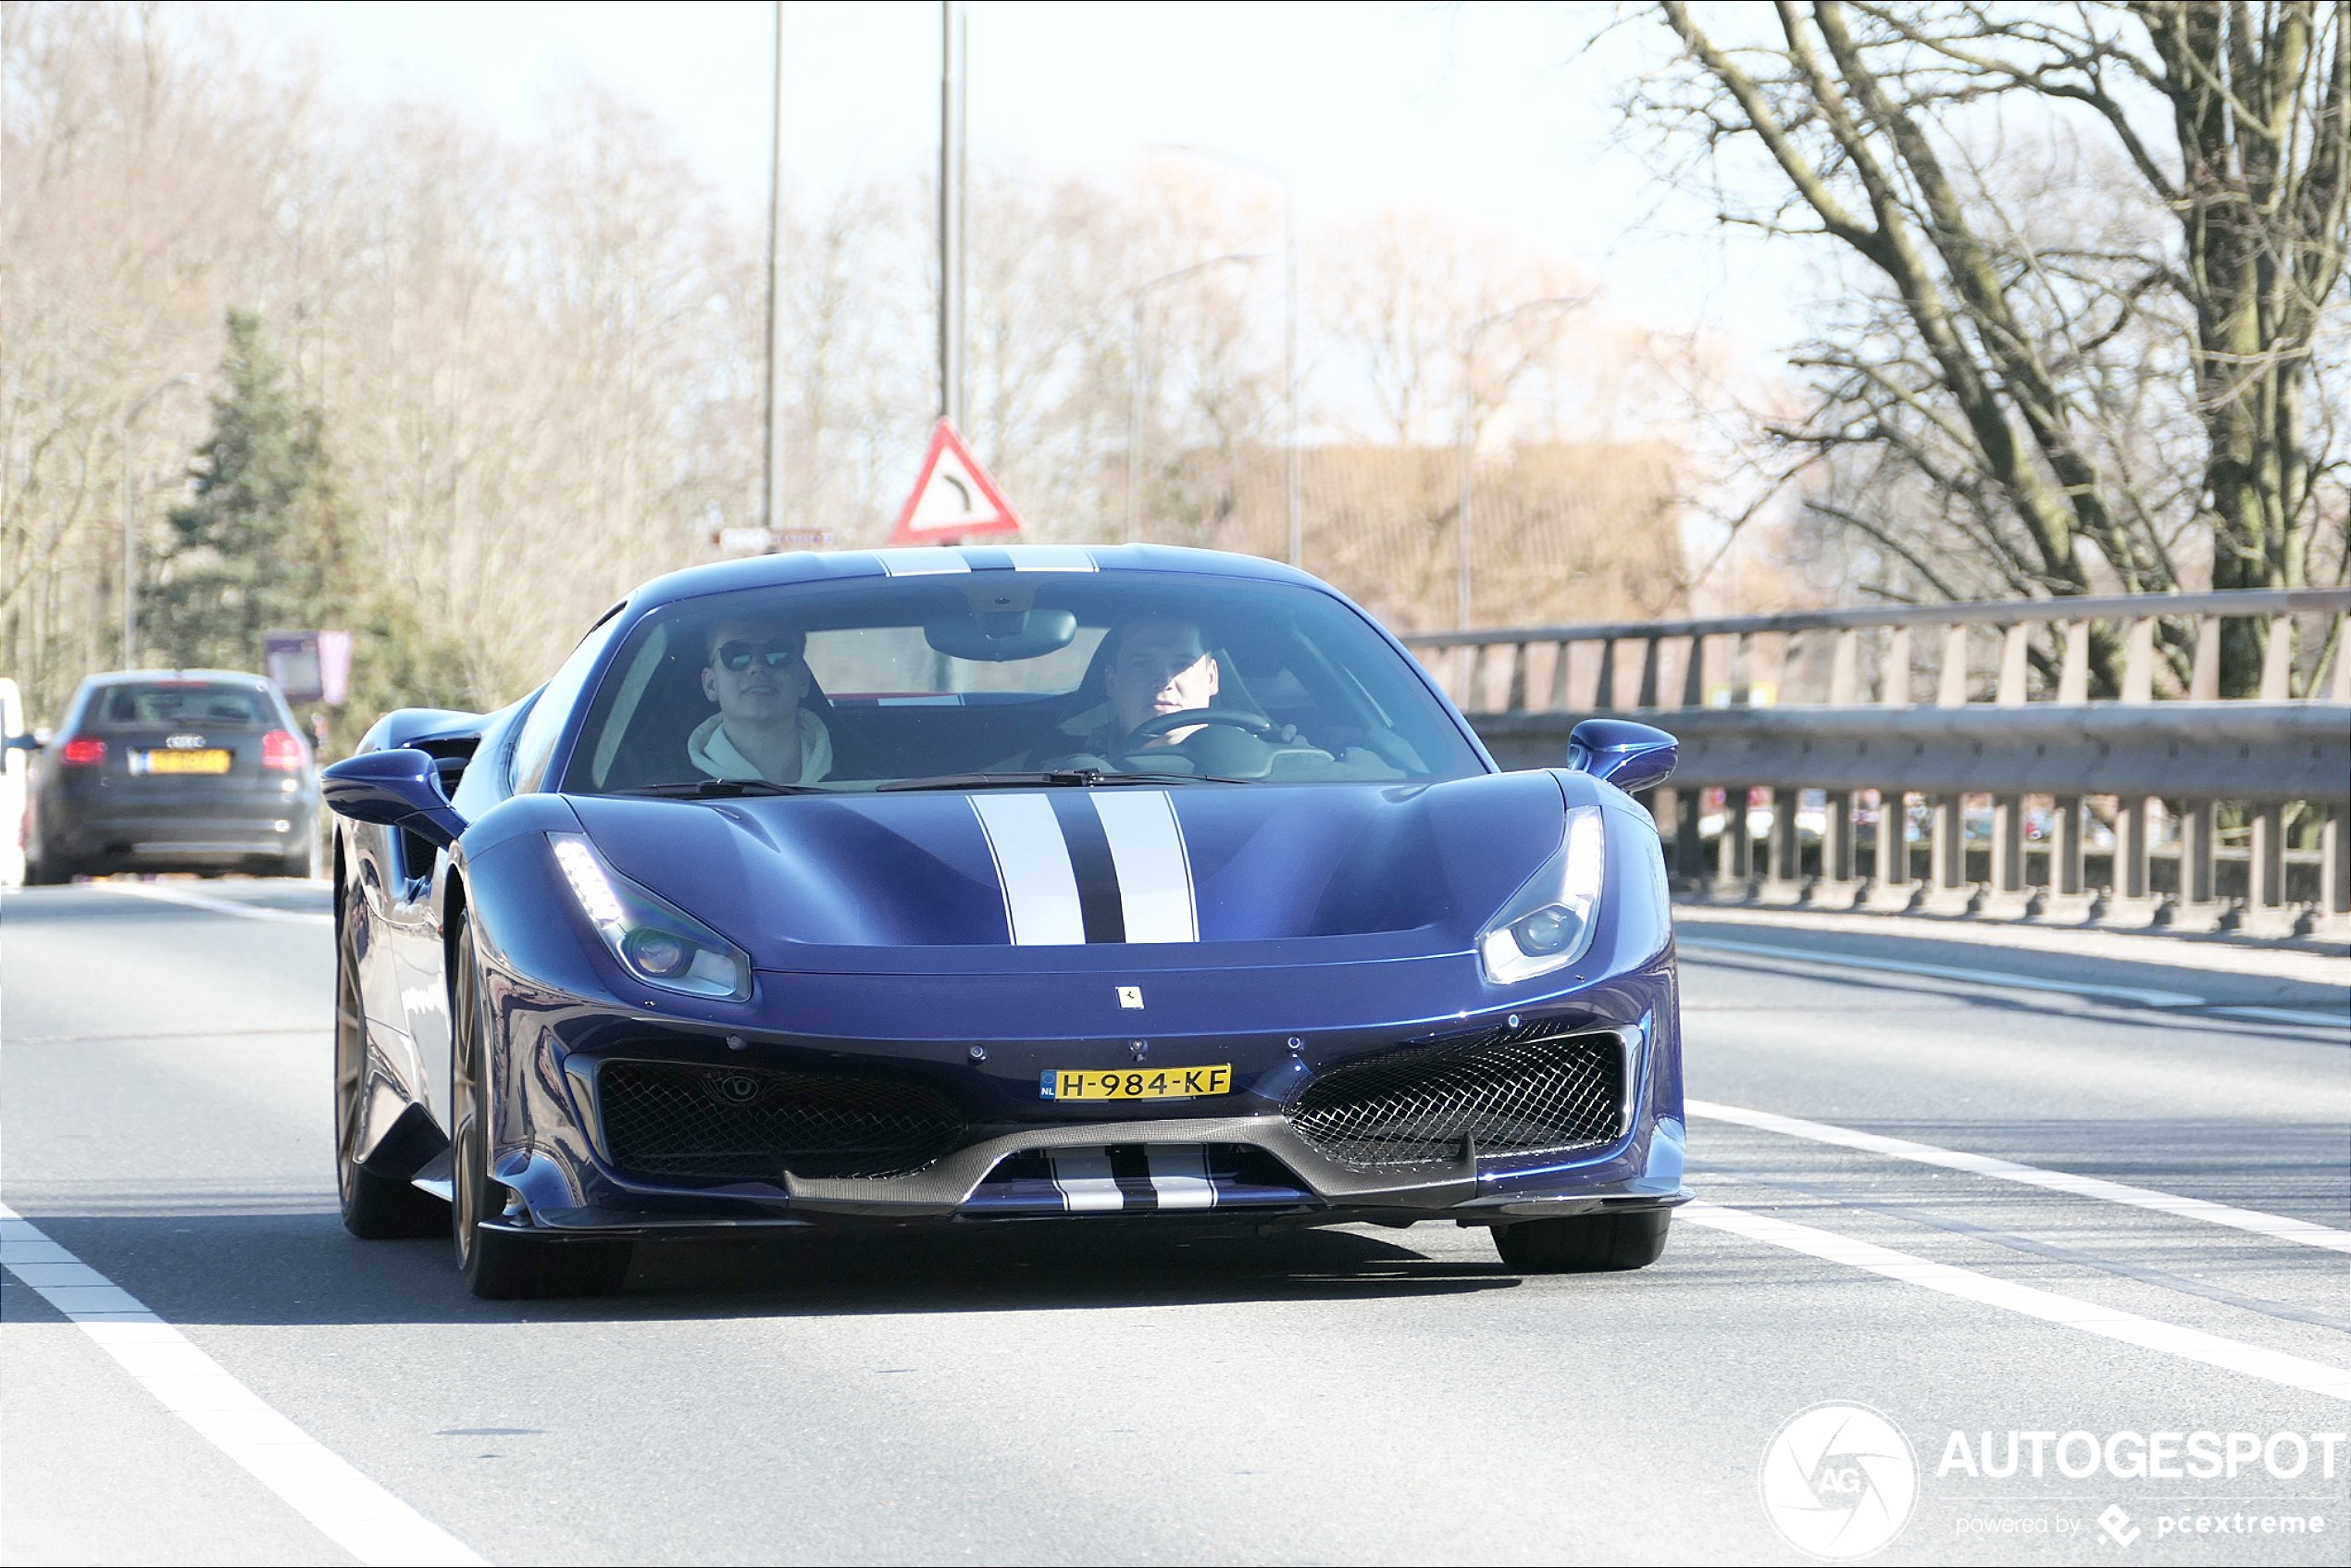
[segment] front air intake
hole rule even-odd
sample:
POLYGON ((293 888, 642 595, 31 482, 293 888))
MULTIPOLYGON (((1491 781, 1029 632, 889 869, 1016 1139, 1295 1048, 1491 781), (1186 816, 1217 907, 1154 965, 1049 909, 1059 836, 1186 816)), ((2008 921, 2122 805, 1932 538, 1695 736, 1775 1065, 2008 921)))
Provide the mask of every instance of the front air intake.
POLYGON ((805 1178, 874 1178, 903 1176, 923 1169, 964 1141, 966 1125, 945 1097, 924 1086, 888 1078, 807 1074, 760 1068, 619 1061, 604 1063, 598 1078, 598 1098, 608 1157, 616 1169, 648 1177, 777 1181, 785 1172, 805 1178))
POLYGON ((1311 1083, 1286 1114, 1301 1139, 1331 1161, 1361 1171, 1450 1163, 1461 1157, 1464 1137, 1480 1155, 1566 1151, 1604 1145, 1623 1135, 1627 1053, 1618 1035, 1602 1032, 1542 1039, 1546 1025, 1516 1030, 1492 1029, 1460 1039, 1412 1046, 1334 1068, 1311 1083))

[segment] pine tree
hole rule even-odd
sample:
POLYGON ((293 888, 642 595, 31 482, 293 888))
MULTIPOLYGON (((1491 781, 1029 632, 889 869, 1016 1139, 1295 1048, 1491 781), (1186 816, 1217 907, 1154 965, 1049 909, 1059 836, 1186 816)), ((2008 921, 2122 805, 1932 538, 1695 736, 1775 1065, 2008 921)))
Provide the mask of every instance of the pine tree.
POLYGON ((261 669, 265 631, 337 626, 352 606, 355 529, 349 506, 338 491, 317 409, 300 404, 269 345, 259 316, 231 309, 226 322, 230 346, 219 370, 228 391, 214 403, 214 428, 192 465, 193 501, 169 514, 170 536, 143 608, 141 624, 173 666, 261 669))

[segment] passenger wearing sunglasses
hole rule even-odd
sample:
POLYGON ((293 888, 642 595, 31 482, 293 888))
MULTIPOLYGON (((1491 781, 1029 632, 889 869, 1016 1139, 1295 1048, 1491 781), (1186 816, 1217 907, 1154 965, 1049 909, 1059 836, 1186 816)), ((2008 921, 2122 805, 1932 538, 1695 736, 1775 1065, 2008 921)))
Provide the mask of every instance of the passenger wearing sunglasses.
POLYGON ((713 628, 707 638, 707 661, 700 678, 703 692, 720 710, 695 728, 688 740, 689 760, 703 772, 715 778, 790 784, 820 782, 828 775, 834 754, 828 730, 802 703, 811 690, 804 635, 767 622, 725 621, 713 628))

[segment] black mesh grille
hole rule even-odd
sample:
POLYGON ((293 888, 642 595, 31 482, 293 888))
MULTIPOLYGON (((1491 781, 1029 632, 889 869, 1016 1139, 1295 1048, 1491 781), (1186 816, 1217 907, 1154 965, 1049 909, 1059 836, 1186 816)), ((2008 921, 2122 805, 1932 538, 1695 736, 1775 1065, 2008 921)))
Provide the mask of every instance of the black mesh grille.
POLYGON ((808 1178, 896 1176, 921 1170, 960 1144, 965 1125, 944 1096, 922 1086, 885 1079, 811 1075, 777 1070, 614 1061, 602 1068, 598 1089, 606 1142, 616 1167, 651 1176, 775 1180, 785 1171, 808 1178))
POLYGON ((1401 1050, 1335 1069, 1312 1082, 1287 1114, 1302 1140, 1336 1163, 1361 1169, 1449 1163, 1459 1158, 1465 1135, 1480 1154, 1511 1154, 1567 1150, 1611 1142, 1619 1134, 1624 1072, 1623 1046, 1612 1034, 1548 1038, 1565 1027, 1536 1024, 1518 1030, 1492 1030, 1464 1039, 1401 1050))

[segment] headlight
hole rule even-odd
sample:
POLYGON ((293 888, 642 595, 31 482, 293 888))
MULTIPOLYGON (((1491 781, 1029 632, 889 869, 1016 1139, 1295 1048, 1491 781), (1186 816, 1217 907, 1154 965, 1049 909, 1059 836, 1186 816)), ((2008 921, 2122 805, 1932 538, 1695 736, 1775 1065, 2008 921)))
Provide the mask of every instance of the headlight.
POLYGON ((693 996, 742 1001, 751 995, 751 964, 746 954, 705 926, 603 865, 584 834, 549 833, 554 852, 580 909, 618 963, 646 984, 693 996))
POLYGON ((1517 983, 1559 970, 1581 959, 1589 948, 1604 877, 1605 846, 1600 806, 1570 807, 1562 846, 1522 887, 1479 933, 1477 946, 1486 978, 1496 984, 1517 983))

